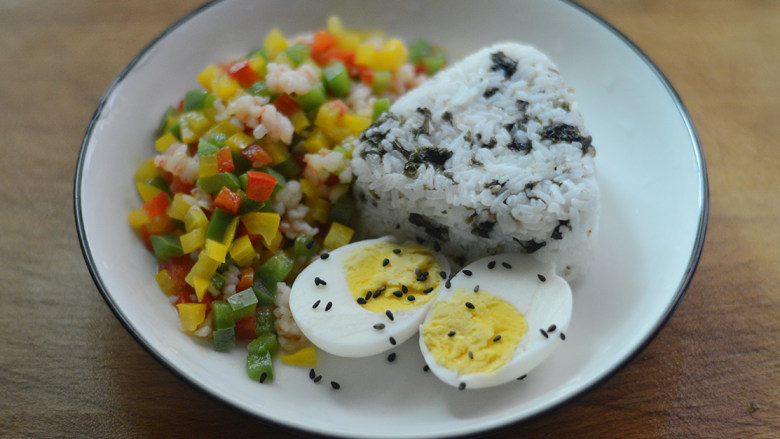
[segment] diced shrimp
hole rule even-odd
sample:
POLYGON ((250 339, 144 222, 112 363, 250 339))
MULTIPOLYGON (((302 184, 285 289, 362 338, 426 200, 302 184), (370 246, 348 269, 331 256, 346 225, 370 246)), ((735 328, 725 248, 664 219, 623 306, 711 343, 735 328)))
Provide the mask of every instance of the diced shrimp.
POLYGON ((262 139, 267 133, 276 140, 280 140, 287 144, 291 144, 294 131, 294 127, 288 118, 284 115, 278 112, 275 106, 268 104, 268 99, 260 96, 245 95, 236 99, 229 104, 226 111, 245 126, 253 129, 253 134, 255 138, 262 139))
POLYGON ((263 135, 267 132, 273 139, 280 140, 286 144, 290 144, 292 141, 292 137, 294 132, 294 128, 290 120, 283 114, 277 111, 276 107, 272 105, 265 105, 261 114, 260 119, 264 127, 263 132, 258 132, 258 128, 255 128, 253 133, 256 138, 262 138, 261 134, 263 135))
POLYGON ((197 156, 188 156, 188 146, 179 142, 175 142, 168 147, 164 153, 155 156, 154 160, 155 166, 175 175, 182 181, 186 183, 194 183, 197 179, 199 175, 199 162, 197 156))
POLYGON ((319 81, 317 73, 312 66, 305 64, 301 66, 297 69, 293 69, 287 65, 274 63, 267 64, 266 84, 269 90, 275 93, 299 94, 304 94, 311 90, 313 84, 319 81))
POLYGON ((259 125, 260 118, 263 112, 262 108, 269 102, 268 98, 261 96, 244 95, 236 99, 229 103, 226 109, 228 115, 235 117, 239 121, 246 126, 250 128, 254 128, 259 125))

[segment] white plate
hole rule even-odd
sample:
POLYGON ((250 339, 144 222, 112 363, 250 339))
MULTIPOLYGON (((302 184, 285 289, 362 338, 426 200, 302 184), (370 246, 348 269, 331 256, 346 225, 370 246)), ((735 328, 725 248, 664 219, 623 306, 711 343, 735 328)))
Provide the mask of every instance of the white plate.
POLYGON ((98 107, 84 139, 75 176, 75 212, 83 253, 100 293, 129 332, 164 365, 206 393, 252 415, 299 431, 353 437, 424 437, 465 435, 496 429, 537 415, 584 393, 627 363, 655 336, 680 301, 696 267, 705 234, 708 206, 708 187, 703 156, 692 123, 675 91, 654 65, 632 43, 601 19, 571 3, 544 0, 479 2, 446 0, 417 2, 280 0, 237 0, 209 4, 176 23, 139 54, 118 77, 98 107), (277 363, 276 381, 269 386, 249 381, 244 370, 245 355, 240 348, 229 354, 218 353, 177 330, 177 314, 154 282, 155 262, 127 225, 127 212, 140 204, 131 180, 135 167, 153 154, 153 131, 163 110, 197 85, 195 75, 206 65, 242 55, 260 44, 266 32, 275 26, 290 34, 322 27, 329 14, 337 13, 350 28, 381 28, 410 42, 419 36, 446 46, 451 60, 498 40, 515 40, 533 44, 550 55, 574 90, 596 146, 602 199, 601 233, 592 273, 574 285, 574 314, 566 342, 527 379, 489 390, 457 391, 422 370, 423 362, 414 339, 398 348, 398 361, 389 364, 383 355, 362 360, 346 360, 323 356, 317 371, 343 386, 336 392, 326 383, 314 384, 307 377, 308 370, 277 363))

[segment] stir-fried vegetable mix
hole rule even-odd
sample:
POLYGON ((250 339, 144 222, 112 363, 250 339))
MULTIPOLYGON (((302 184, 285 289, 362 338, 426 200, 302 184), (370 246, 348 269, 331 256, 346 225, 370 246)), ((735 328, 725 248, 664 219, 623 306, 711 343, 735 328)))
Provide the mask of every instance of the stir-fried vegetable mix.
POLYGON ((444 66, 444 52, 420 40, 407 48, 400 39, 390 39, 377 32, 359 32, 345 29, 337 18, 330 18, 324 30, 289 40, 277 28, 268 33, 261 47, 243 58, 220 65, 209 65, 197 75, 198 88, 188 91, 176 107, 169 108, 163 115, 154 144, 157 154, 137 168, 134 178, 143 206, 128 213, 129 224, 158 259, 157 283, 177 308, 183 330, 196 336, 212 340, 215 351, 228 351, 242 340, 247 341, 247 373, 261 382, 273 379, 273 356, 281 346, 283 362, 309 366, 316 362, 315 351, 284 325, 275 324, 279 289, 286 288, 312 258, 350 242, 354 231, 349 227, 355 204, 350 195, 352 141, 390 106, 390 102, 444 66))

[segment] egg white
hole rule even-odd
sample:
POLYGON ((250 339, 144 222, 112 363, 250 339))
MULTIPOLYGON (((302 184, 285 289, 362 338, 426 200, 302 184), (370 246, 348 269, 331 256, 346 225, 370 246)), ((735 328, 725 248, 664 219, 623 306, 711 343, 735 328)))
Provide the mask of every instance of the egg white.
MULTIPOLYGON (((354 242, 330 252, 327 259, 318 258, 303 270, 297 277, 291 289, 289 301, 290 310, 297 325, 308 339, 317 347, 331 354, 344 357, 363 357, 382 353, 407 340, 415 334, 435 298, 416 308, 392 311, 392 320, 383 312, 370 311, 357 304, 349 289, 344 268, 344 259, 362 246, 369 246, 382 240, 396 241, 388 236, 383 238, 354 242), (315 285, 315 277, 325 281, 326 285, 315 285), (384 325, 381 329, 374 328, 376 324, 384 325), (329 302, 331 308, 326 311, 329 302)), ((433 253, 445 272, 449 273, 449 263, 441 254, 433 253)), ((443 290, 444 280, 437 289, 430 293, 434 295, 443 290)))
POLYGON ((441 290, 433 305, 451 297, 461 288, 471 292, 476 287, 501 299, 515 307, 526 319, 528 330, 522 337, 511 359, 505 364, 493 372, 463 374, 445 367, 439 363, 426 346, 423 336, 423 327, 429 322, 431 314, 427 316, 420 328, 419 344, 424 358, 431 371, 444 382, 455 387, 473 389, 500 385, 524 376, 550 356, 562 340, 561 336, 568 328, 572 312, 572 296, 570 286, 562 277, 555 275, 555 265, 543 262, 524 254, 501 254, 480 259, 466 266, 451 279, 450 286, 441 290), (552 324, 556 329, 547 333, 552 324))

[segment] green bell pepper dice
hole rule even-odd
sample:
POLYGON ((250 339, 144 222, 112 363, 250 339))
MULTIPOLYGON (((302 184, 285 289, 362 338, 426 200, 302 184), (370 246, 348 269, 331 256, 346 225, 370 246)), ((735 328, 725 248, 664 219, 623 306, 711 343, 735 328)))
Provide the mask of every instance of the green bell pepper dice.
POLYGON ((246 367, 248 375, 252 380, 264 382, 273 380, 273 368, 272 357, 270 353, 266 352, 262 354, 253 354, 251 353, 247 355, 246 367))
POLYGON ((275 318, 271 308, 269 307, 263 307, 261 306, 257 308, 255 319, 255 335, 258 336, 269 333, 274 333, 274 322, 275 318))
POLYGON ((222 300, 212 301, 212 314, 214 326, 217 330, 222 329, 233 328, 235 325, 235 318, 231 306, 222 300))
POLYGON ((235 328, 230 326, 229 328, 217 329, 212 332, 213 340, 213 346, 215 350, 220 352, 224 352, 229 350, 236 345, 235 328))
POLYGON ((277 335, 273 333, 266 333, 258 336, 248 344, 247 349, 250 354, 255 354, 259 355, 265 353, 275 354, 279 347, 278 342, 277 335))
POLYGON ((282 253, 278 253, 257 268, 254 273, 255 279, 260 279, 270 292, 275 293, 277 288, 277 283, 282 281, 288 276, 292 269, 294 261, 282 253))
POLYGON ((219 208, 214 208, 206 233, 206 238, 218 241, 222 241, 229 225, 235 217, 223 209, 219 208))
POLYGON ((258 302, 257 298, 252 288, 247 288, 247 289, 233 295, 228 298, 227 301, 232 310, 234 320, 239 320, 254 315, 258 302))
POLYGON ((349 93, 352 83, 346 68, 344 64, 337 61, 327 66, 323 71, 323 75, 325 84, 330 91, 337 96, 343 96, 349 93))
POLYGON ((236 193, 241 187, 240 179, 231 172, 223 172, 218 174, 206 177, 202 177, 197 180, 196 184, 198 188, 212 195, 217 194, 224 186, 236 193))
POLYGON ((178 257, 183 255, 183 251, 181 245, 179 237, 175 235, 167 234, 163 235, 153 235, 149 237, 154 252, 159 261, 166 261, 173 257, 178 257))

